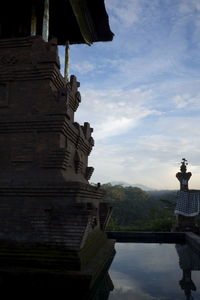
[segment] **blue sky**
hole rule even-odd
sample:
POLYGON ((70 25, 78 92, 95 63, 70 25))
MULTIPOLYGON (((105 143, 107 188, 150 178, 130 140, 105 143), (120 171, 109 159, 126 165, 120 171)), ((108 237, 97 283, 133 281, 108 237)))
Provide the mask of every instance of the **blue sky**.
MULTIPOLYGON (((89 165, 94 166, 95 170, 91 182, 99 182, 122 181, 132 184, 139 183, 157 189, 178 189, 179 185, 175 175, 179 170, 180 162, 184 156, 189 162, 188 170, 193 173, 190 183, 190 188, 200 188, 200 119, 199 115, 200 111, 200 0, 105 0, 106 6, 110 21, 110 26, 115 35, 113 42, 96 43, 91 46, 83 45, 72 45, 70 51, 70 74, 76 75, 81 84, 80 89, 82 101, 76 114, 76 121, 82 124, 87 120, 94 129, 95 146, 89 158, 89 165)), ((60 52, 62 62, 63 48, 60 52)))

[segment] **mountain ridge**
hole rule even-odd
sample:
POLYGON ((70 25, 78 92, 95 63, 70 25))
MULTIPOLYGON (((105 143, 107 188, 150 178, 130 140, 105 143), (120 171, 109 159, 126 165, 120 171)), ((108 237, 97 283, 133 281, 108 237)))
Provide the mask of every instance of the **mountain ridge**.
POLYGON ((142 184, 137 183, 135 184, 130 184, 126 182, 120 181, 114 181, 110 182, 107 182, 113 186, 116 185, 120 185, 124 187, 128 187, 129 186, 133 187, 137 187, 145 191, 152 191, 156 189, 154 189, 149 187, 142 184))

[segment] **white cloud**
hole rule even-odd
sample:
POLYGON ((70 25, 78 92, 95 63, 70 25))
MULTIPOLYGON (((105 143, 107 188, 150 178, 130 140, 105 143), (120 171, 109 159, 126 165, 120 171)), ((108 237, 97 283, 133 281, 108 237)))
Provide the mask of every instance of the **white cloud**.
MULTIPOLYGON (((94 175, 91 179, 92 182, 99 182, 104 183, 119 179, 120 180, 123 178, 124 174, 124 168, 123 164, 125 155, 123 147, 121 147, 118 145, 111 145, 113 144, 105 145, 97 144, 93 150, 91 155, 89 158, 89 165, 95 167, 94 175)), ((129 175, 129 171, 127 168, 127 172, 129 175)))
POLYGON ((126 118, 127 117, 118 117, 120 118, 112 117, 108 117, 108 118, 104 120, 102 124, 96 127, 96 134, 95 134, 97 139, 104 139, 113 136, 122 134, 131 129, 134 125, 136 123, 135 120, 126 118))
POLYGON ((178 95, 174 96, 172 100, 175 104, 177 108, 186 108, 186 107, 193 110, 200 109, 200 95, 194 96, 193 96, 189 94, 181 94, 183 95, 178 95))
POLYGON ((111 276, 115 288, 114 292, 110 294, 110 299, 114 300, 123 299, 129 300, 133 299, 144 300, 163 299, 167 299, 174 291, 176 295, 178 288, 178 281, 181 277, 181 271, 179 267, 178 256, 174 245, 170 244, 161 245, 155 244, 129 243, 131 244, 116 243, 116 249, 117 253, 109 272, 111 276), (159 295, 153 296, 154 290, 156 286, 160 286, 158 291, 159 295), (163 279, 162 273, 168 274, 168 279, 166 282, 166 275, 163 279))
POLYGON ((110 293, 109 299, 112 300, 116 300, 120 299, 129 300, 135 299, 140 300, 156 300, 157 298, 152 296, 148 293, 143 290, 142 289, 139 282, 133 278, 130 277, 126 274, 122 272, 116 271, 112 271, 112 269, 109 273, 111 274, 111 278, 113 278, 114 287, 115 287, 114 291, 110 293))
POLYGON ((122 272, 118 271, 114 269, 113 271, 112 268, 109 272, 112 278, 114 278, 114 283, 115 289, 120 289, 124 291, 133 290, 139 287, 136 286, 138 285, 137 282, 131 280, 128 275, 122 272))
MULTIPOLYGON (((135 299, 140 300, 154 300, 158 299, 157 297, 154 297, 140 289, 136 290, 131 289, 129 290, 124 290, 120 288, 119 289, 115 289, 114 291, 110 293, 109 300, 131 300, 135 299)), ((161 300, 163 299, 161 298, 159 298, 161 300)), ((164 297, 163 300, 165 300, 164 297)))
POLYGON ((76 73, 77 72, 80 74, 86 74, 94 70, 95 69, 95 65, 87 61, 82 61, 80 62, 77 64, 78 63, 74 63, 72 67, 73 67, 73 71, 76 73))
POLYGON ((106 2, 106 6, 111 13, 111 22, 119 24, 122 26, 128 27, 139 20, 139 16, 141 12, 141 1, 137 0, 128 0, 124 1, 116 0, 107 0, 106 2))
POLYGON ((139 122, 144 118, 150 115, 159 114, 156 110, 151 108, 152 91, 148 90, 143 90, 138 88, 125 91, 120 89, 103 91, 93 90, 88 90, 83 93, 82 92, 84 100, 81 109, 77 112, 76 117, 79 122, 85 121, 85 117, 90 111, 90 120, 91 126, 95 128, 94 135, 95 139, 104 139, 125 133, 133 128, 138 126, 139 122))

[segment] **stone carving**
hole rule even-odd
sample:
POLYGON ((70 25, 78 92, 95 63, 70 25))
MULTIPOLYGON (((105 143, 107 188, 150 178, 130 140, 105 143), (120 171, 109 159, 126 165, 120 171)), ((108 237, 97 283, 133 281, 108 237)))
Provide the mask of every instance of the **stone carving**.
POLYGON ((87 180, 91 180, 90 179, 94 171, 94 168, 92 167, 87 167, 86 170, 86 175, 85 176, 87 180))
POLYGON ((16 56, 10 55, 6 55, 4 56, 0 56, 0 65, 13 65, 17 63, 18 62, 18 58, 16 56))
POLYGON ((79 81, 78 83, 75 76, 73 74, 70 78, 70 82, 68 82, 66 86, 67 92, 68 101, 69 105, 74 112, 76 111, 78 107, 80 102, 81 102, 81 96, 78 90, 78 88, 80 85, 79 81))
POLYGON ((187 172, 187 166, 188 164, 186 159, 184 158, 183 158, 181 163, 180 170, 182 172, 178 172, 176 175, 176 176, 180 183, 180 189, 183 190, 188 190, 188 184, 189 180, 192 175, 191 172, 187 172))
POLYGON ((81 153, 77 150, 75 154, 74 161, 75 169, 76 173, 82 173, 83 165, 82 157, 81 153))
POLYGON ((91 137, 91 133, 93 132, 93 128, 91 128, 89 123, 87 121, 86 123, 85 121, 84 126, 81 126, 86 139, 89 141, 91 137))

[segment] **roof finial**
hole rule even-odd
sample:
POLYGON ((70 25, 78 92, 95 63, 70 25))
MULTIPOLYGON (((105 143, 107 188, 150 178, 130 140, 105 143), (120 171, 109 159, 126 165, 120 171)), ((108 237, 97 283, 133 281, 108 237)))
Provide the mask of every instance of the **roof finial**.
POLYGON ((180 170, 182 173, 186 173, 187 169, 188 162, 187 161, 185 158, 182 158, 181 167, 180 165, 180 170))

